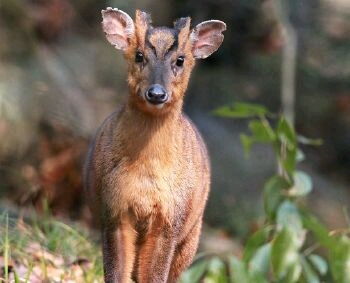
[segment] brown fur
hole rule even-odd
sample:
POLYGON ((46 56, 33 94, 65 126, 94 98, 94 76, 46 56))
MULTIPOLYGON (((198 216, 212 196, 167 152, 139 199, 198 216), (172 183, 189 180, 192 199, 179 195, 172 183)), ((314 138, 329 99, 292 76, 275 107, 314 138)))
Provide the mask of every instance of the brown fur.
POLYGON ((105 278, 106 282, 130 282, 131 278, 138 282, 175 282, 183 270, 190 264, 197 249, 203 213, 209 190, 210 174, 207 151, 199 133, 187 117, 181 113, 183 98, 194 63, 192 52, 192 43, 189 39, 190 18, 184 18, 175 23, 175 29, 151 27, 149 17, 146 13, 138 11, 136 15, 136 23, 135 36, 129 39, 130 44, 125 51, 125 57, 129 64, 129 74, 128 79, 130 91, 128 102, 119 110, 106 119, 97 134, 90 148, 86 168, 86 181, 89 197, 94 213, 101 216, 105 278), (163 84, 171 95, 169 101, 161 108, 148 105, 141 95, 154 76, 155 69, 151 69, 152 64, 157 64, 158 68, 163 68, 161 74, 163 84), (149 61, 148 66, 134 63, 135 51, 142 51, 149 61), (180 55, 186 58, 183 68, 165 68, 180 55))

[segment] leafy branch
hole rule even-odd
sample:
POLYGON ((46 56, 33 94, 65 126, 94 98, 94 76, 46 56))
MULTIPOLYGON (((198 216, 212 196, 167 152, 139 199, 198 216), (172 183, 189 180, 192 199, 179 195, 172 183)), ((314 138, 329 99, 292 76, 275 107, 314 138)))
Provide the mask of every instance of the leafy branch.
POLYGON ((313 188, 311 178, 307 173, 297 169, 297 164, 304 160, 304 155, 298 144, 319 145, 321 141, 298 136, 290 123, 282 116, 273 115, 264 106, 242 103, 237 103, 231 107, 225 106, 218 109, 213 113, 221 117, 249 119, 249 134, 241 134, 240 138, 243 145, 246 156, 249 156, 252 146, 257 143, 264 144, 272 148, 276 157, 277 173, 269 178, 263 186, 264 216, 264 225, 250 237, 245 244, 242 258, 238 258, 232 255, 225 257, 217 257, 200 261, 187 271, 182 279, 182 282, 197 282, 202 279, 206 282, 258 283, 269 282, 308 282, 316 283, 326 279, 332 278, 334 282, 345 283, 350 281, 350 241, 348 229, 341 230, 336 233, 329 230, 323 225, 301 204, 301 200, 309 194, 313 188), (327 259, 316 253, 321 246, 326 251, 327 259), (191 281, 185 279, 191 277, 191 281), (271 118, 274 123, 270 122, 271 118))

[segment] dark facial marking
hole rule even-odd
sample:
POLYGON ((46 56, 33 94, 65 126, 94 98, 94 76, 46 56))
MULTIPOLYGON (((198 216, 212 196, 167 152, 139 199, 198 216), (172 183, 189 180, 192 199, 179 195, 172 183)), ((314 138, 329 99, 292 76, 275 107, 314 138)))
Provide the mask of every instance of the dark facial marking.
POLYGON ((177 48, 178 42, 177 38, 178 34, 177 30, 169 28, 163 27, 159 27, 161 28, 156 28, 152 29, 147 32, 146 43, 151 49, 155 54, 157 58, 163 58, 171 51, 177 48))

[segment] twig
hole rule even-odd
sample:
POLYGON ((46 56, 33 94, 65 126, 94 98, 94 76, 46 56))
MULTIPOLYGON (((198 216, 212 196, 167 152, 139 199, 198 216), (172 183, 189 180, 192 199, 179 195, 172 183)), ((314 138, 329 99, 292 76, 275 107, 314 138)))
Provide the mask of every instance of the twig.
POLYGON ((282 30, 285 42, 283 47, 281 69, 282 74, 281 81, 281 100, 282 110, 284 115, 289 122, 294 126, 295 114, 295 80, 296 68, 297 46, 297 34, 294 28, 290 22, 288 14, 288 9, 287 5, 282 4, 283 0, 275 0, 276 13, 279 17, 282 25, 282 30))

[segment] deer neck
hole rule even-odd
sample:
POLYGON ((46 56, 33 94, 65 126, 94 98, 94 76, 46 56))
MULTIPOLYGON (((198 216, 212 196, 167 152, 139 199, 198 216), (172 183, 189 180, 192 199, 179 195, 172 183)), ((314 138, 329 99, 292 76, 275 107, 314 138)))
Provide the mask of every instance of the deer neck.
POLYGON ((155 115, 150 115, 128 105, 127 105, 121 116, 119 125, 121 130, 119 139, 123 148, 123 150, 130 160, 136 160, 139 162, 143 159, 151 159, 167 163, 174 159, 181 144, 182 137, 181 118, 181 110, 176 111, 172 111, 164 115, 157 116, 155 115))

